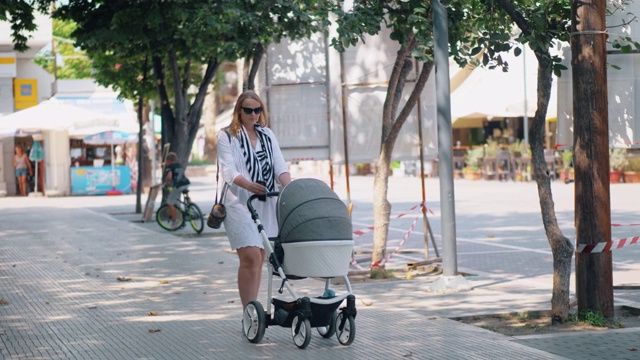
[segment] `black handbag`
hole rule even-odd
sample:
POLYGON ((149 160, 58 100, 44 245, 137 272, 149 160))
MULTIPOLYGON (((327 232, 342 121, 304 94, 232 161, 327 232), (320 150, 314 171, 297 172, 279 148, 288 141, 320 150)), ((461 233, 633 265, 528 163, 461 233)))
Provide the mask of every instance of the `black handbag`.
POLYGON ((207 221, 207 226, 214 229, 218 229, 221 227, 222 223, 226 217, 226 209, 223 203, 224 199, 228 186, 226 182, 224 183, 221 195, 218 202, 219 167, 216 174, 216 193, 215 202, 208 216, 207 221))
MULTIPOLYGON (((208 216, 207 221, 207 226, 214 229, 219 229, 223 222, 226 217, 226 209, 223 203, 226 192, 228 188, 228 184, 225 182, 223 186, 219 201, 218 200, 219 173, 219 159, 216 165, 217 166, 216 175, 216 192, 215 201, 213 206, 208 216)), ((231 139, 229 133, 225 131, 230 141, 231 139)))

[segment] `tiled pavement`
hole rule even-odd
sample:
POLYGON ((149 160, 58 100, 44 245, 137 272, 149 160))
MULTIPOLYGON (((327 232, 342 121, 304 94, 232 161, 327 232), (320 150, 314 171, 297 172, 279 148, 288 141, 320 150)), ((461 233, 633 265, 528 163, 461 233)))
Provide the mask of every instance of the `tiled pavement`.
MULTIPOLYGON (((9 359, 309 359, 559 359, 631 359, 639 353, 629 349, 640 348, 640 333, 632 329, 573 335, 511 338, 446 319, 449 315, 507 311, 523 306, 530 308, 548 304, 549 291, 545 288, 491 287, 500 282, 488 274, 481 274, 474 281, 474 291, 443 295, 426 294, 429 281, 403 281, 372 284, 353 283, 358 300, 357 335, 352 346, 342 347, 335 338, 323 339, 316 332, 307 350, 298 350, 292 342, 289 328, 270 327, 260 345, 251 344, 243 337, 238 320, 241 312, 235 282, 237 257, 228 251, 223 233, 208 230, 196 237, 187 229, 174 234, 163 232, 155 223, 130 222, 139 216, 131 214, 133 196, 117 198, 0 198, 0 296, 7 303, 0 306, 0 358, 9 359)), ((313 279, 294 283, 302 294, 316 295, 319 288, 313 279)), ((630 304, 637 297, 633 294, 625 299, 630 304)), ((264 285, 260 300, 266 298, 264 285)))

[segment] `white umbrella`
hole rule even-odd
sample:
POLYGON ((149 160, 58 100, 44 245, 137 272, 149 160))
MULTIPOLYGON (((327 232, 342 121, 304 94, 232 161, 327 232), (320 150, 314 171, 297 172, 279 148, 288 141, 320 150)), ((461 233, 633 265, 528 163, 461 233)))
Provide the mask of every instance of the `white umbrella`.
POLYGON ((36 132, 42 130, 63 130, 68 129, 75 124, 90 121, 106 120, 110 118, 109 116, 92 110, 75 106, 65 104, 55 100, 47 100, 35 106, 0 117, 0 130, 20 130, 28 132, 36 132))
POLYGON ((106 193, 109 195, 114 195, 121 194, 121 192, 115 189, 115 162, 114 145, 130 143, 134 143, 138 141, 138 138, 136 134, 119 131, 104 131, 88 136, 83 139, 86 144, 97 145, 111 145, 111 157, 112 179, 112 190, 106 193))

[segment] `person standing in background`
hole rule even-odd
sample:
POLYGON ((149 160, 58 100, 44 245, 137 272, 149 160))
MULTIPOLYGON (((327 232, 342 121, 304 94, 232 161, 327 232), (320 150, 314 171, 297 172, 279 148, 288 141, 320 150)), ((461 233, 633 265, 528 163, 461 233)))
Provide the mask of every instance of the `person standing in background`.
POLYGON ((27 174, 32 177, 33 171, 31 165, 30 160, 27 154, 26 154, 22 145, 17 145, 15 148, 15 153, 14 157, 13 162, 21 196, 27 196, 27 174))

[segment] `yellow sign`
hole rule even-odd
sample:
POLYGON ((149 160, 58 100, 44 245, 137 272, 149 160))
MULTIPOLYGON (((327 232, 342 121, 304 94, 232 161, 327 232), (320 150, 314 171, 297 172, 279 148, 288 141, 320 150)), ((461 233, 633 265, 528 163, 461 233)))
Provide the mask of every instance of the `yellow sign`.
POLYGON ((25 109, 34 106, 38 104, 37 79, 20 79, 16 78, 14 81, 14 89, 15 109, 18 110, 25 109))

